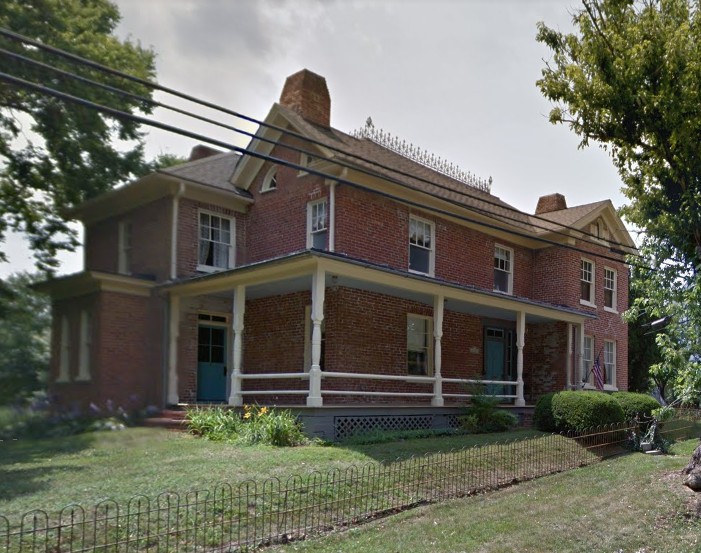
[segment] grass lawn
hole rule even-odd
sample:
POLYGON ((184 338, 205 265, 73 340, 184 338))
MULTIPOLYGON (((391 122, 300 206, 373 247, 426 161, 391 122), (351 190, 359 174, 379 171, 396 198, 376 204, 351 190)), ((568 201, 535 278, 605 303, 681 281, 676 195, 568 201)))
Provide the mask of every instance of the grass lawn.
POLYGON ((528 552, 687 553, 701 550, 701 523, 695 515, 696 496, 682 485, 679 470, 685 466, 698 441, 690 440, 675 445, 670 456, 650 456, 637 453, 616 458, 584 468, 546 477, 492 493, 423 507, 324 537, 272 548, 275 553, 388 552, 528 552))
POLYGON ((470 435, 434 438, 371 445, 319 446, 280 448, 261 446, 245 447, 196 439, 186 434, 146 428, 133 428, 117 432, 97 432, 56 439, 0 442, 0 515, 14 518, 32 509, 43 509, 53 513, 72 502, 91 508, 98 501, 109 498, 122 502, 137 494, 153 497, 164 491, 186 492, 197 488, 212 488, 220 482, 238 483, 248 479, 261 480, 270 476, 285 477, 296 473, 304 475, 314 470, 322 471, 378 461, 383 462, 418 455, 541 434, 534 431, 517 431, 486 436, 470 435))

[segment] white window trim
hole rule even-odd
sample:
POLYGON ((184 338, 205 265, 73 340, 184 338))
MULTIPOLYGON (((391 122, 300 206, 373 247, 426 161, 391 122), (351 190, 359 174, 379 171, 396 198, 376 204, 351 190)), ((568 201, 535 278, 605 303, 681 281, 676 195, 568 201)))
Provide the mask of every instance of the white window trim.
POLYGON ((429 250, 429 272, 427 273, 408 268, 408 272, 415 274, 434 277, 435 273, 435 254, 436 250, 435 241, 435 225, 433 221, 414 215, 410 215, 409 220, 409 226, 407 234, 408 256, 408 265, 410 264, 411 248, 410 236, 411 234, 410 227, 412 219, 416 221, 428 224, 430 228, 431 240, 431 246, 429 250))
POLYGON ((236 222, 235 218, 219 213, 203 209, 198 209, 196 226, 197 230, 197 258, 198 262, 196 271, 212 273, 233 268, 236 266, 235 256, 236 252, 235 246, 236 242, 236 222), (218 267, 200 264, 199 259, 200 235, 201 231, 200 226, 200 218, 201 214, 205 214, 227 220, 230 222, 230 239, 228 261, 229 259, 228 267, 218 267))
MULTIPOLYGON (((509 266, 510 270, 508 273, 508 282, 507 291, 502 291, 494 289, 494 291, 500 293, 508 295, 513 295, 513 289, 514 267, 514 250, 508 247, 497 243, 494 250, 494 257, 496 257, 496 252, 497 248, 501 249, 508 252, 509 256, 509 266)), ((494 267, 492 268, 495 270, 497 269, 494 267)))
POLYGON ((427 334, 428 349, 427 351, 428 363, 426 375, 410 375, 408 368, 408 354, 409 350, 408 335, 408 331, 405 336, 406 342, 406 357, 405 355, 406 362, 405 371, 407 375, 414 376, 425 376, 432 377, 434 373, 434 342, 433 335, 434 331, 433 324, 433 318, 428 316, 420 315, 412 313, 407 313, 407 327, 410 318, 420 319, 428 321, 427 334))
MULTIPOLYGON (((314 155, 303 152, 300 152, 299 165, 303 167, 310 167, 314 163, 315 159, 314 155)), ((299 169, 297 176, 299 177, 307 175, 309 172, 303 169, 299 169)))
POLYGON ((593 379, 593 374, 592 369, 594 361, 595 341, 593 336, 584 334, 584 337, 582 355, 583 365, 583 373, 580 378, 581 382, 583 383, 583 387, 587 388, 590 387, 594 388, 593 379), (587 339, 591 340, 590 349, 590 353, 591 359, 587 359, 583 356, 586 349, 586 341, 587 339))
POLYGON ((326 225, 323 230, 327 235, 327 249, 329 249, 328 245, 330 238, 330 222, 329 203, 328 198, 324 197, 317 200, 307 203, 307 249, 311 249, 313 246, 312 219, 313 207, 320 204, 326 204, 325 213, 326 225))
POLYGON ((92 329, 90 313, 86 310, 82 310, 80 316, 79 370, 76 381, 90 381, 91 377, 90 373, 92 342, 92 329))
POLYGON ((596 275, 596 264, 591 260, 587 258, 581 258, 579 270, 580 294, 581 297, 582 267, 582 262, 587 262, 591 264, 590 300, 585 300, 580 298, 580 304, 592 307, 596 307, 595 301, 596 295, 595 291, 596 275))
POLYGON ((61 383, 70 382, 70 360, 71 356, 70 339, 70 327, 67 315, 63 315, 60 320, 59 366, 59 370, 56 382, 61 383))
POLYGON ((277 181, 277 166, 272 166, 268 171, 265 176, 261 185, 260 192, 263 193, 272 192, 278 189, 279 184, 277 181), (271 186, 272 182, 275 177, 275 187, 271 186))
POLYGON ((618 274, 617 270, 610 267, 605 266, 604 269, 604 310, 608 312, 615 313, 619 313, 617 308, 618 304, 617 292, 618 284, 617 280, 618 274), (613 282, 612 307, 607 307, 605 304, 605 291, 607 290, 606 285, 606 272, 609 271, 613 273, 613 282))
POLYGON ((118 274, 129 275, 131 274, 131 254, 133 247, 133 234, 132 223, 128 220, 123 220, 118 223, 118 274))
POLYGON ((604 340, 604 347, 602 351, 603 358, 602 361, 602 366, 606 369, 606 374, 608 377, 610 371, 610 375, 611 384, 605 383, 604 390, 609 391, 617 391, 618 389, 616 385, 617 379, 617 344, 615 340, 604 340), (608 343, 612 344, 612 353, 613 359, 612 368, 611 372, 606 366, 606 344, 608 343))

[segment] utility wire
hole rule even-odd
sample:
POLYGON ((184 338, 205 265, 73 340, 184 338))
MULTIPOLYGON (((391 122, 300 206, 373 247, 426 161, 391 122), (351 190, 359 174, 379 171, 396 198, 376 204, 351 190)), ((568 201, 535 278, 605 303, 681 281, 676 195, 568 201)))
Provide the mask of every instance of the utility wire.
MULTIPOLYGON (((58 74, 69 79, 75 80, 154 107, 160 107, 185 116, 242 134, 251 138, 282 147, 302 154, 315 155, 309 151, 271 139, 263 137, 256 137, 255 133, 206 117, 137 94, 66 71, 2 48, 0 48, 0 53, 23 63, 32 65, 58 74)), ((381 178, 388 181, 414 190, 419 190, 397 179, 338 160, 334 160, 335 164, 341 167, 353 169, 370 176, 381 178)), ((520 224, 524 224, 522 220, 508 215, 497 214, 489 210, 475 206, 466 206, 462 203, 442 198, 445 202, 479 213, 492 217, 496 216, 520 224)), ((557 229, 562 227, 582 232, 575 228, 551 222, 556 227, 539 225, 531 222, 530 226, 568 238, 572 235, 557 229)), ((581 237, 582 242, 594 245, 600 245, 581 237)), ((613 240, 608 241, 614 245, 627 246, 613 240)), ((435 184, 431 181, 418 178, 426 183, 435 184)), ((452 191, 448 187, 442 187, 452 191)))
MULTIPOLYGON (((392 194, 378 191, 354 181, 293 162, 264 154, 225 142, 197 133, 113 108, 97 103, 4 73, 0 71, 0 80, 24 88, 105 113, 117 118, 128 120, 184 136, 253 157, 336 181, 345 185, 390 199, 421 210, 428 211, 494 230, 517 236, 568 249, 614 262, 621 262, 621 258, 594 253, 588 250, 541 237, 534 236, 529 233, 506 229, 502 226, 477 220, 466 216, 457 215, 442 209, 427 207, 423 204, 402 198, 392 194)), ((629 263, 629 265, 649 269, 648 266, 629 263)))
MULTIPOLYGON (((590 232, 560 223, 556 223, 545 217, 527 214, 511 206, 470 194, 468 190, 460 191, 424 178, 360 156, 296 132, 254 118, 224 107, 195 97, 157 83, 128 74, 55 47, 50 46, 4 28, 0 27, 0 34, 17 42, 25 43, 69 60, 142 85, 233 116, 286 134, 323 148, 364 162, 388 171, 423 182, 444 190, 471 198, 479 201, 517 214, 548 223, 548 227, 531 224, 532 226, 569 237, 569 234, 554 230, 551 226, 572 230, 581 235, 596 239, 600 238, 590 232)), ((227 128, 262 141, 270 142, 270 140, 254 134, 185 112, 177 108, 171 108, 181 113, 227 128)), ((352 168, 366 174, 387 180, 411 189, 418 190, 398 180, 390 180, 387 176, 371 172, 352 164, 343 164, 338 160, 334 160, 337 164, 352 168)), ((452 202, 463 208, 491 216, 497 216, 524 224, 519 219, 457 202, 452 202)), ((283 147, 318 158, 318 154, 292 146, 278 143, 283 147)), ((607 240, 613 244, 627 249, 628 245, 612 240, 607 240)), ((140 101, 149 101, 149 99, 133 95, 140 101)), ((155 103, 160 107, 172 109, 164 104, 155 103)), ((592 243, 580 237, 583 242, 592 243)))

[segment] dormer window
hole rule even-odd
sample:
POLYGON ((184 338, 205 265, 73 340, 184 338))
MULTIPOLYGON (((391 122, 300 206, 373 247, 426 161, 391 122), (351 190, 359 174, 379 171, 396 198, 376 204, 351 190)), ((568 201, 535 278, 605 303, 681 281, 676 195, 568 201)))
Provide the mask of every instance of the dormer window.
POLYGON ((261 187, 261 192, 266 192, 278 189, 277 188, 277 167, 272 167, 266 174, 264 178, 263 183, 261 187))
POLYGON ((207 272, 234 267, 233 251, 234 220, 229 218, 203 211, 199 212, 199 245, 198 270, 207 272))

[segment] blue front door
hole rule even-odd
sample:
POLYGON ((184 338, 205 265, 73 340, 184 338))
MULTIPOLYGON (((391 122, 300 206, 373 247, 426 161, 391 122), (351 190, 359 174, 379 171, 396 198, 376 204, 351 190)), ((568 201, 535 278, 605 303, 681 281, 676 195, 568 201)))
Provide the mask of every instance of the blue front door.
MULTIPOLYGON (((505 348, 504 331, 500 329, 487 328, 485 334, 485 378, 488 380, 505 380, 505 348)), ((488 384, 486 390, 486 395, 500 395, 504 393, 504 385, 488 384)))
POLYGON ((226 328, 213 326, 198 326, 198 360, 197 383, 197 401, 221 402, 226 400, 227 369, 226 362, 226 328))

